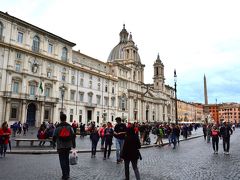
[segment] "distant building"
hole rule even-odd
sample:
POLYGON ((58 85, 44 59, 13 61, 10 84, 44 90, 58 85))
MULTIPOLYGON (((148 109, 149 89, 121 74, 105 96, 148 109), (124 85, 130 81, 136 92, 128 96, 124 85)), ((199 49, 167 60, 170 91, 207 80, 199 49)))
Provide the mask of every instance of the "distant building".
POLYGON ((210 104, 208 105, 210 112, 211 117, 214 123, 222 123, 223 121, 231 123, 240 123, 240 104, 236 103, 223 103, 219 104, 210 104))
POLYGON ((187 123, 185 122, 194 123, 203 123, 204 121, 204 113, 203 111, 204 105, 197 103, 193 103, 187 102, 180 100, 179 99, 177 103, 178 107, 178 115, 179 123, 187 123))
POLYGON ((138 53, 138 49, 133 40, 132 35, 128 33, 124 26, 119 35, 120 40, 110 53, 107 62, 103 62, 90 56, 83 54, 79 51, 72 50, 76 44, 49 32, 10 15, 6 13, 0 12, 0 108, 0 112, 1 122, 5 120, 11 124, 16 121, 27 122, 33 126, 39 126, 44 121, 54 122, 59 121, 59 115, 61 111, 67 114, 67 119, 70 123, 74 120, 87 124, 92 120, 99 124, 109 121, 113 122, 116 117, 120 116, 126 121, 151 122, 155 121, 164 122, 175 122, 174 89, 165 84, 164 67, 159 55, 153 63, 153 67, 154 75, 152 84, 144 84, 144 69, 145 65, 141 63, 140 57, 138 53))

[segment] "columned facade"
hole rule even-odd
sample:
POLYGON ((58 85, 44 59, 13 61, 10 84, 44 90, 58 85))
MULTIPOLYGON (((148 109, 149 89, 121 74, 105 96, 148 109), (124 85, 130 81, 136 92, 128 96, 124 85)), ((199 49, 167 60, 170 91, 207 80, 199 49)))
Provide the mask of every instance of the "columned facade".
POLYGON ((164 83, 164 66, 158 55, 157 60, 153 61, 155 74, 153 84, 144 84, 144 69, 145 65, 141 63, 140 57, 138 53, 138 49, 133 40, 132 34, 127 32, 125 25, 120 33, 120 41, 111 52, 106 63, 77 51, 73 50, 75 44, 58 36, 10 15, 6 13, 0 12, 0 21, 2 29, 0 36, 0 104, 2 108, 0 110, 1 124, 4 119, 11 124, 16 121, 27 122, 32 126, 39 126, 44 121, 54 122, 59 121, 59 115, 61 111, 67 114, 67 121, 71 122, 75 120, 86 124, 93 120, 99 125, 108 121, 113 122, 117 116, 122 117, 125 121, 136 122, 151 122, 155 121, 172 122, 174 114, 173 89, 164 83))

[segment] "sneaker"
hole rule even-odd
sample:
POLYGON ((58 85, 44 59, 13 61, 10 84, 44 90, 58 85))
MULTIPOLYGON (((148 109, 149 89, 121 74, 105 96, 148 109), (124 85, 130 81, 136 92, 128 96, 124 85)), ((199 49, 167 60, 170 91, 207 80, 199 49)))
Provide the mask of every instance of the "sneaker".
POLYGON ((218 154, 218 151, 216 151, 215 154, 218 154))
POLYGON ((106 160, 106 157, 104 157, 103 160, 106 160))
POLYGON ((224 154, 228 155, 231 153, 227 152, 224 154))

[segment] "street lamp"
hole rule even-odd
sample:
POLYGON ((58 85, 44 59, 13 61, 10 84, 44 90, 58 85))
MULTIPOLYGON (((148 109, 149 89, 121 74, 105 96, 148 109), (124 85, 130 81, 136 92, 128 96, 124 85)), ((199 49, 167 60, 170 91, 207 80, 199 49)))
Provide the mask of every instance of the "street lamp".
POLYGON ((177 104, 177 78, 176 69, 174 69, 174 83, 175 97, 175 111, 176 125, 178 124, 178 119, 177 104))
POLYGON ((62 101, 61 108, 61 112, 60 112, 62 115, 63 111, 63 101, 65 90, 65 88, 64 83, 61 88, 61 95, 62 101))

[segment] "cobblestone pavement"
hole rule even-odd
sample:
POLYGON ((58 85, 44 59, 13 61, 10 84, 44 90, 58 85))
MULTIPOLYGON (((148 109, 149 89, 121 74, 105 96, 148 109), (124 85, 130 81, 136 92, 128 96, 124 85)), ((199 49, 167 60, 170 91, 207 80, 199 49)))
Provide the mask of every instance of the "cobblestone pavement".
MULTIPOLYGON (((37 142, 36 141, 33 147, 30 147, 30 142, 21 142, 19 147, 16 147, 16 144, 14 140, 16 138, 36 138, 37 130, 36 128, 31 128, 33 129, 30 129, 26 136, 20 135, 16 135, 16 137, 12 137, 11 139, 12 145, 12 149, 15 150, 52 150, 52 147, 50 147, 48 141, 44 147, 39 147, 37 142)), ((76 145, 78 150, 90 150, 91 148, 91 144, 89 135, 82 138, 81 138, 78 136, 77 135, 76 141, 76 145)), ((192 130, 192 136, 200 135, 204 134, 202 132, 202 128, 198 128, 197 131, 192 130)), ((153 144, 156 140, 156 136, 152 134, 150 135, 151 139, 151 144, 153 144)), ((115 140, 113 140, 113 146, 111 147, 115 148, 115 140)), ((100 149, 100 140, 98 143, 98 149, 100 149)), ((167 139, 164 139, 163 142, 167 142, 167 139)), ((182 139, 182 136, 179 138, 182 139)))
MULTIPOLYGON (((139 167, 141 178, 143 180, 225 180, 240 180, 240 158, 239 154, 240 146, 239 139, 240 133, 240 129, 237 129, 231 137, 231 142, 230 155, 224 155, 222 148, 222 140, 220 141, 219 148, 219 154, 213 154, 211 143, 206 143, 202 137, 186 141, 182 141, 178 147, 174 149, 170 146, 148 148, 146 149, 141 149, 143 160, 139 162, 139 167)), ((0 159, 0 180, 13 180, 17 179, 26 180, 58 180, 61 176, 60 167, 58 157, 56 154, 35 155, 23 155, 7 154, 7 157, 0 159)), ((100 151, 95 159, 90 159, 90 153, 79 153, 79 164, 71 167, 71 180, 120 180, 124 179, 124 168, 123 164, 116 164, 115 156, 115 152, 112 152, 110 159, 103 161, 103 155, 100 151)), ((131 179, 135 179, 132 168, 130 168, 131 179)))

